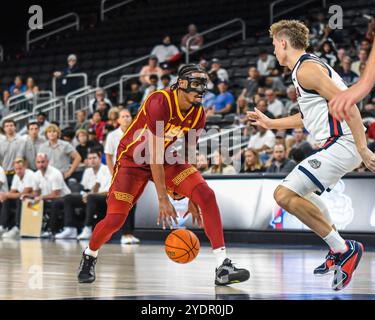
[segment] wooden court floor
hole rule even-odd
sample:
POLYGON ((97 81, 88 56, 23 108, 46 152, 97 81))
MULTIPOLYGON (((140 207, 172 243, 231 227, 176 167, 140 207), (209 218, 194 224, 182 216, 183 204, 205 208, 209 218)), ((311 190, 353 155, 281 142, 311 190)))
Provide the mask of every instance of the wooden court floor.
POLYGON ((76 274, 81 254, 88 242, 36 240, 24 239, 21 240, 0 240, 0 299, 174 299, 216 299, 221 300, 242 299, 375 299, 375 252, 366 251, 351 284, 341 292, 335 292, 330 289, 331 276, 316 278, 312 273, 313 269, 323 261, 326 251, 320 248, 274 248, 262 246, 237 247, 229 246, 228 251, 229 255, 237 264, 250 269, 251 277, 248 282, 227 287, 214 287, 215 261, 208 247, 204 246, 195 261, 186 265, 179 265, 168 259, 161 244, 153 243, 134 246, 122 246, 118 244, 107 244, 101 250, 97 266, 97 281, 92 284, 77 284, 76 274))

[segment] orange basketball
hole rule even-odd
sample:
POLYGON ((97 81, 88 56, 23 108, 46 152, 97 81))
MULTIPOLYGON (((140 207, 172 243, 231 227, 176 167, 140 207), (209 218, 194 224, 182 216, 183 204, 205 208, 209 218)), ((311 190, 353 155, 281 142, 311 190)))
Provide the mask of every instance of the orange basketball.
POLYGON ((185 264, 190 262, 195 259, 199 252, 200 246, 199 240, 196 235, 192 232, 188 230, 184 229, 177 229, 169 234, 165 241, 165 249, 166 253, 171 260, 177 263, 185 264))

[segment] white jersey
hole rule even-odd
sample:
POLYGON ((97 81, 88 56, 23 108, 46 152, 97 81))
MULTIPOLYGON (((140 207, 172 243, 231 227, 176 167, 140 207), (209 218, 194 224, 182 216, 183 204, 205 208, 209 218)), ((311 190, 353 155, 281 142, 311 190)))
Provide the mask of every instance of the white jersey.
POLYGON ((316 141, 320 142, 324 140, 346 136, 346 138, 353 139, 350 128, 345 121, 341 122, 331 116, 329 112, 327 100, 316 91, 303 88, 298 81, 297 76, 297 72, 301 64, 306 60, 313 61, 322 65, 328 70, 329 75, 335 83, 340 89, 347 89, 347 87, 342 79, 331 66, 330 66, 313 54, 305 53, 300 58, 295 65, 292 71, 292 80, 297 92, 297 99, 305 128, 316 141))

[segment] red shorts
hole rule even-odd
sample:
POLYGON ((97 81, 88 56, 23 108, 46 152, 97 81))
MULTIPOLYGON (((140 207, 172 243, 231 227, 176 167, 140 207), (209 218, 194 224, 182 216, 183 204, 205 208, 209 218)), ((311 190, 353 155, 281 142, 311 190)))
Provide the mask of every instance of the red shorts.
MULTIPOLYGON (((130 164, 129 166, 125 166, 118 162, 115 167, 111 186, 108 193, 107 202, 107 214, 126 214, 137 201, 143 192, 148 182, 153 179, 150 167, 135 167, 130 164)), ((206 182, 196 168, 188 164, 172 164, 174 165, 164 164, 165 174, 165 181, 168 193, 176 193, 183 196, 190 197, 194 188, 198 185, 206 182)))

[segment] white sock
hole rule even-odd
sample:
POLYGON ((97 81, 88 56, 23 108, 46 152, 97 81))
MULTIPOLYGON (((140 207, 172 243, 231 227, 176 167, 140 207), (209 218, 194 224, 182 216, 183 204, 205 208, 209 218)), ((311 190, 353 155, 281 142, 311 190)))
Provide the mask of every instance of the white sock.
POLYGON ((213 250, 213 252, 217 261, 217 267, 221 266, 225 259, 227 258, 226 249, 225 247, 223 247, 213 250))
POLYGON ((340 236, 338 232, 333 229, 332 230, 326 237, 323 238, 323 239, 328 245, 332 251, 336 253, 338 252, 343 253, 347 251, 347 247, 345 243, 345 240, 340 236))
POLYGON ((92 250, 88 247, 87 247, 84 252, 86 254, 91 256, 95 258, 98 256, 98 250, 94 251, 92 250))

